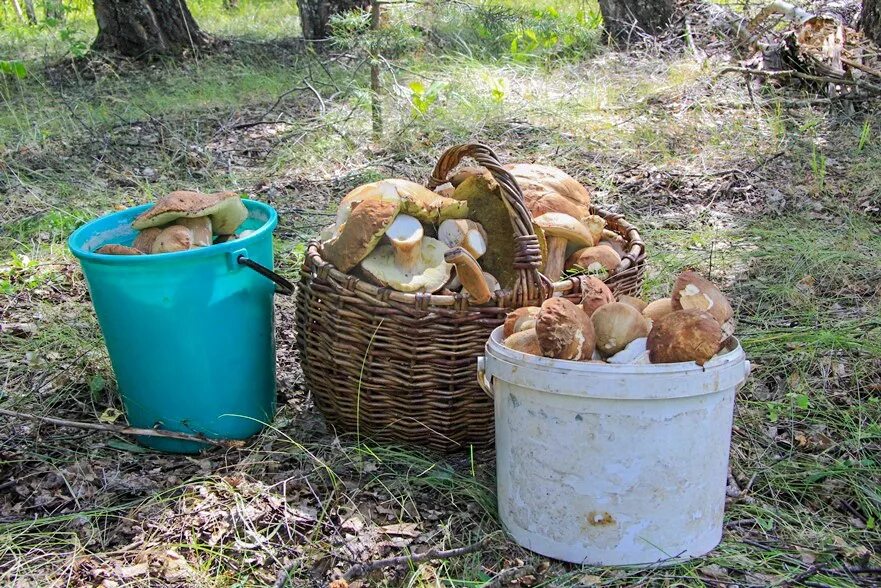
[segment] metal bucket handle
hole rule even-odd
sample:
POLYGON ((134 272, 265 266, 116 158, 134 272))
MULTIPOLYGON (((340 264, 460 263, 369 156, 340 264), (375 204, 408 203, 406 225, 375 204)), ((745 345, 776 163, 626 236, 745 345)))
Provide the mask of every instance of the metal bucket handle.
POLYGON ((255 271, 261 275, 272 281, 276 284, 276 288, 275 292, 280 295, 289 296, 293 294, 295 290, 294 286, 291 282, 272 270, 249 258, 243 253, 239 253, 236 258, 237 263, 245 266, 255 271))

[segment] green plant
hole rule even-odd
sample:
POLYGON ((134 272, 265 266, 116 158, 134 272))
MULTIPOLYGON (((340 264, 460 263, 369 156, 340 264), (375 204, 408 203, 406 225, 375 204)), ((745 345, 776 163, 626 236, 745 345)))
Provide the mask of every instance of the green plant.
POLYGON ((417 80, 407 85, 411 93, 410 98, 412 107, 414 112, 424 116, 438 99, 443 86, 440 82, 433 82, 427 88, 422 82, 417 80))
POLYGON ((71 55, 77 58, 84 56, 89 49, 89 45, 84 35, 83 31, 75 27, 65 26, 58 31, 59 38, 71 55))
POLYGON ((22 61, 16 60, 0 60, 0 73, 7 75, 13 76, 19 79, 27 78, 28 72, 26 66, 22 61))
POLYGON ((810 165, 814 180, 815 180, 818 192, 822 192, 825 188, 826 170, 826 158, 824 154, 818 150, 815 145, 812 150, 810 165))
POLYGON ((491 95, 493 102, 500 104, 504 101, 508 88, 508 81, 504 78, 498 78, 493 81, 491 88, 491 95))
POLYGON ((864 121, 861 130, 859 140, 857 147, 857 153, 862 152, 867 145, 869 141, 870 137, 871 129, 868 119, 864 121))

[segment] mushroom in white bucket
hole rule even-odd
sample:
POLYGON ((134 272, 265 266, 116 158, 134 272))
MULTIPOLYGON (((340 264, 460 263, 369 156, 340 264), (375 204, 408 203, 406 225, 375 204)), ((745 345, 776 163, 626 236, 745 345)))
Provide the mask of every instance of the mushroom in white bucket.
POLYGON ((650 326, 647 320, 633 307, 621 302, 614 302, 602 306, 595 311, 591 317, 596 335, 596 349, 604 359, 614 355, 626 347, 629 343, 638 338, 645 337, 649 334, 650 326))
POLYGON ((544 301, 536 318, 535 328, 543 356, 577 361, 591 359, 594 351, 596 339, 593 326, 590 319, 581 308, 564 298, 551 298, 544 301))
POLYGON ((694 309, 671 312, 655 321, 647 340, 647 349, 652 363, 668 363, 693 361, 702 366, 718 352, 721 346, 722 330, 715 318, 707 312, 694 309))

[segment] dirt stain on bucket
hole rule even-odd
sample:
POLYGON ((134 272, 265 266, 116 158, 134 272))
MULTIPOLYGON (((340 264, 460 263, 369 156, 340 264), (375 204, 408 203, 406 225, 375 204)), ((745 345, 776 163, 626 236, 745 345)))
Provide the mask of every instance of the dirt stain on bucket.
POLYGON ((588 524, 592 526, 607 526, 615 524, 615 520, 609 512, 603 512, 591 511, 587 514, 588 524))

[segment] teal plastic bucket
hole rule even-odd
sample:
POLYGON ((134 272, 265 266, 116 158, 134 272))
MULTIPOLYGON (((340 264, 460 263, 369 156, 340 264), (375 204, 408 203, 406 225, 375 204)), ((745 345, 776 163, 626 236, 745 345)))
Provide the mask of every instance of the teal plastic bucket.
MULTIPOLYGON (((258 433, 273 417, 275 406, 274 284, 256 264, 272 269, 273 259, 272 232, 278 222, 274 208, 255 201, 243 200, 250 214, 239 230, 253 230, 246 237, 200 249, 152 255, 106 255, 93 252, 106 243, 131 245, 136 235, 130 221, 152 205, 139 206, 97 219, 75 230, 67 243, 81 264, 114 371, 129 423, 133 426, 197 434, 216 439, 243 439, 258 433)), ((168 452, 194 453, 206 447, 203 443, 143 436, 138 439, 149 447, 168 452)))

